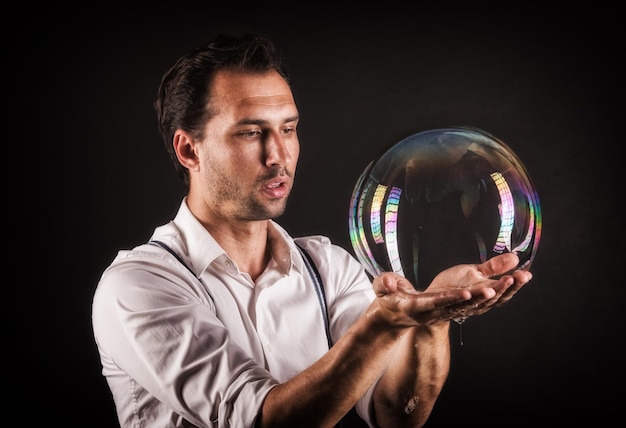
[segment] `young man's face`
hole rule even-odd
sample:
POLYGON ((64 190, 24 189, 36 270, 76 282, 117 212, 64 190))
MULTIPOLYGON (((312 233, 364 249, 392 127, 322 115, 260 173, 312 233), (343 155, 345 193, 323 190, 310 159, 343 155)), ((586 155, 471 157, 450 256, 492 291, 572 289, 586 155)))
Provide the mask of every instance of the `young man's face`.
POLYGON ((299 118, 297 108, 289 84, 276 72, 261 74, 247 74, 232 72, 220 72, 213 81, 211 108, 215 113, 205 128, 205 138, 199 146, 200 173, 192 175, 192 189, 199 186, 207 205, 218 211, 222 215, 234 220, 261 220, 278 217, 284 212, 288 196, 292 187, 299 154, 299 142, 296 130, 299 118))

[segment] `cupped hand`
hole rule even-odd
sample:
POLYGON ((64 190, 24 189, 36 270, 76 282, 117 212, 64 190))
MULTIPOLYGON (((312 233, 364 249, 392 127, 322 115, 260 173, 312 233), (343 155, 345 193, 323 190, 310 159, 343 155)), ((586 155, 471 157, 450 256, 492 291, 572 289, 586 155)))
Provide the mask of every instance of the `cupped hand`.
POLYGON ((405 327, 413 325, 425 325, 437 322, 483 314, 495 306, 499 306, 509 301, 533 277, 529 271, 515 270, 519 260, 514 253, 506 253, 494 257, 481 264, 466 264, 456 265, 441 272, 435 277, 427 289, 423 292, 417 291, 407 279, 395 273, 385 273, 374 279, 373 286, 386 321, 397 327, 405 327))

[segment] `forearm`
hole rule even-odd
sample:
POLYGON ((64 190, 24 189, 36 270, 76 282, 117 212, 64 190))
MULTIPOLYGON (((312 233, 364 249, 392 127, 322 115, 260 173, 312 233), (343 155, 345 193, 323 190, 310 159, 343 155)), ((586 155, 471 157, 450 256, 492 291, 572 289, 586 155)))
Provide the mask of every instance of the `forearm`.
POLYGON ((263 406, 259 427, 280 427, 284 426, 313 427, 334 427, 346 413, 351 409, 387 366, 404 330, 387 328, 383 325, 376 325, 375 316, 365 316, 356 321, 341 339, 335 343, 329 352, 308 369, 286 382, 273 388, 267 396, 263 406))
POLYGON ((405 333, 385 372, 378 383, 374 392, 374 408, 377 422, 380 427, 402 426, 419 427, 423 426, 431 414, 433 407, 449 373, 450 355, 449 332, 449 322, 425 326, 415 327, 405 333))

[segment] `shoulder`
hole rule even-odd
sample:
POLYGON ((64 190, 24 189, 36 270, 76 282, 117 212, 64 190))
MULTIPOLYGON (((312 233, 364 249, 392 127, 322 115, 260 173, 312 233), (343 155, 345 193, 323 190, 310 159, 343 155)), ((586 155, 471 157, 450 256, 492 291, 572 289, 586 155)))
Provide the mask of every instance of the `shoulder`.
POLYGON ((94 297, 94 304, 120 304, 124 302, 137 302, 163 299, 168 300, 174 296, 178 296, 187 301, 198 297, 197 278, 182 265, 174 256, 163 249, 154 245, 144 244, 129 250, 121 250, 110 264, 104 271, 97 285, 94 297), (143 299, 149 295, 152 299, 143 299))
POLYGON ((328 237, 321 235, 311 235, 294 238, 294 242, 308 253, 313 258, 316 263, 323 263, 327 264, 334 260, 337 262, 349 262, 353 260, 356 261, 348 251, 342 247, 332 242, 328 237))
POLYGON ((293 239, 296 244, 312 255, 310 256, 322 261, 324 258, 331 259, 338 257, 337 261, 357 261, 350 252, 341 246, 334 243, 327 236, 321 235, 310 235, 308 236, 302 236, 294 238, 293 239))
POLYGON ((185 271, 184 265, 183 265, 175 259, 173 255, 157 245, 149 244, 145 243, 130 250, 120 250, 114 259, 104 272, 103 277, 118 274, 126 274, 131 275, 146 272, 157 272, 162 273, 166 271, 171 272, 185 271))
POLYGON ((320 235, 313 235, 294 238, 294 242, 306 251, 310 256, 315 265, 326 282, 335 285, 340 288, 343 286, 348 287, 356 283, 365 284, 369 289, 369 279, 359 261, 347 250, 341 246, 333 243, 328 237, 320 235))

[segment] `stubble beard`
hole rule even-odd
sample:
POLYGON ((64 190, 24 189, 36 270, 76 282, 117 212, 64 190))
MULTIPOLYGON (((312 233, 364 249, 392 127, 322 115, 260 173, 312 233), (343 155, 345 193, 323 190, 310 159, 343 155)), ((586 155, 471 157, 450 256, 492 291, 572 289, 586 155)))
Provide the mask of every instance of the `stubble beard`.
POLYGON ((241 213, 243 218, 252 221, 272 219, 277 219, 285 212, 287 197, 276 201, 272 201, 269 205, 260 203, 251 197, 246 205, 244 205, 241 213))
MULTIPOLYGON (((229 217, 240 220, 249 221, 259 221, 278 218, 285 212, 287 201, 289 194, 284 198, 268 201, 261 201, 255 190, 249 193, 234 180, 229 179, 225 174, 216 174, 213 187, 213 191, 215 195, 215 202, 218 207, 229 207, 229 217)), ((269 177, 265 177, 258 182, 260 183, 279 174, 275 173, 269 177)), ((254 190, 258 188, 258 186, 254 186, 254 190)))

